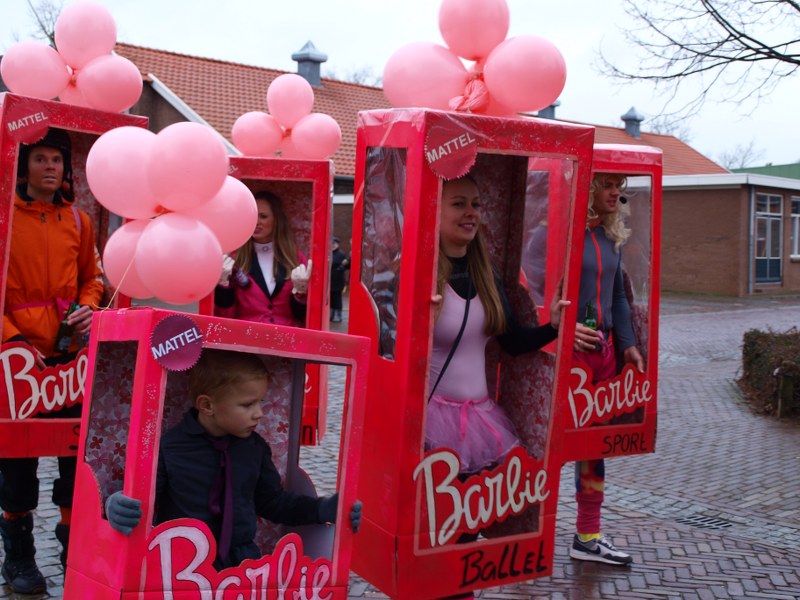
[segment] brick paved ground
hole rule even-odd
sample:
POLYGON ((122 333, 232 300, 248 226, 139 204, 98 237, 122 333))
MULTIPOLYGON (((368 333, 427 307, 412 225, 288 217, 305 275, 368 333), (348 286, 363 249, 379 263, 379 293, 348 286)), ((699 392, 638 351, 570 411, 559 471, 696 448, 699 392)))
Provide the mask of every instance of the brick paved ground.
MULTIPOLYGON (((631 551, 636 563, 629 569, 570 560, 567 553, 575 512, 570 464, 563 471, 558 521, 558 547, 553 576, 536 581, 480 591, 478 598, 520 600, 531 598, 574 599, 614 598, 709 599, 800 599, 800 426, 751 413, 734 382, 739 372, 742 333, 751 328, 783 330, 800 325, 800 298, 726 299, 670 296, 662 301, 660 338, 659 429, 656 454, 607 460, 608 477, 603 527, 617 545, 631 551), (679 521, 703 517, 717 520, 722 529, 699 528, 679 521)), ((58 513, 48 505, 55 462, 46 458, 40 467, 42 503, 37 516, 38 562, 50 585, 50 597, 60 597, 63 583, 52 532, 58 513)), ((323 492, 334 488, 338 430, 332 426, 323 446, 302 450, 302 463, 323 492)), ((331 372, 331 423, 336 424, 343 386, 343 371, 337 368, 331 372)), ((387 597, 354 574, 351 578, 350 599, 387 597)), ((0 585, 0 599, 13 598, 8 588, 0 585)))

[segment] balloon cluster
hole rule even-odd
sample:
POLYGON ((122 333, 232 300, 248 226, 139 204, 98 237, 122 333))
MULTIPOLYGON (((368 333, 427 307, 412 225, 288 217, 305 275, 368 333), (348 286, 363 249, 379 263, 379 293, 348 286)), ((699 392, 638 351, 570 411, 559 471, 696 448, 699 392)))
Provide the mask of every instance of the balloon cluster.
POLYGON ((386 65, 383 78, 384 93, 394 107, 422 107, 503 116, 545 108, 555 101, 563 89, 566 79, 566 66, 562 55, 552 43, 540 36, 526 35, 505 39, 509 26, 509 10, 505 0, 443 0, 439 14, 439 29, 448 47, 426 42, 417 42, 402 47, 392 55, 386 65), (475 63, 468 71, 459 57, 475 63))
POLYGON ((309 83, 301 76, 294 74, 284 74, 274 79, 267 91, 266 98, 269 114, 261 111, 254 111, 243 114, 235 122, 232 129, 232 139, 235 146, 245 155, 249 156, 316 159, 327 159, 337 150, 341 142, 341 131, 337 121, 325 114, 311 112, 314 101, 314 93, 309 83))
POLYGON ((8 89, 15 93, 50 100, 57 96, 64 102, 111 112, 119 112, 129 109, 140 97, 142 90, 142 78, 138 68, 129 60, 112 53, 116 40, 116 25, 110 13, 101 5, 84 0, 69 6, 62 11, 55 25, 55 40, 58 51, 43 43, 30 40, 17 43, 10 47, 0 64, 0 73, 8 89))
POLYGON ((99 202, 109 210, 129 220, 110 236, 103 253, 103 265, 108 280, 117 290, 133 298, 156 298, 172 304, 193 303, 209 294, 219 280, 223 252, 231 252, 245 243, 253 233, 257 219, 257 207, 252 192, 240 181, 227 175, 229 162, 225 146, 215 131, 196 123, 185 122, 168 126, 157 134, 138 127, 118 127, 104 134, 94 143, 87 157, 86 176, 92 192, 99 202))

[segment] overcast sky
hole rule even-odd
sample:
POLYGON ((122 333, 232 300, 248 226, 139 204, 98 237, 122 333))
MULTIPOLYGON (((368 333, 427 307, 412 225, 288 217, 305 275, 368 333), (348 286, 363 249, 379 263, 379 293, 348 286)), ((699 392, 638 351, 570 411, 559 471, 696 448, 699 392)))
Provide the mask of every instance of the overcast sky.
MULTIPOLYGON (((117 22, 118 41, 159 49, 295 72, 296 65, 290 56, 310 40, 330 58, 323 66, 323 76, 341 76, 366 67, 379 76, 392 52, 413 41, 443 42, 438 27, 439 0, 161 0, 96 0, 108 8, 117 22)), ((635 60, 636 49, 627 47, 619 28, 630 26, 618 0, 507 0, 511 16, 509 36, 533 33, 550 39, 563 53, 567 64, 567 80, 556 116, 592 124, 623 126, 619 117, 633 106, 647 118, 658 116, 665 101, 647 84, 619 84, 598 74, 595 65, 599 47, 611 59, 635 60)), ((784 164, 800 160, 797 100, 800 96, 800 75, 784 81, 773 95, 748 115, 734 106, 714 102, 707 103, 701 114, 684 123, 690 145, 715 160, 738 145, 753 143, 761 153, 758 163, 784 164)), ((25 0, 0 0, 0 51, 4 51, 18 39, 30 39, 35 30, 25 0)), ((64 0, 64 7, 75 0, 64 0)), ((648 131, 647 120, 641 128, 648 131)))

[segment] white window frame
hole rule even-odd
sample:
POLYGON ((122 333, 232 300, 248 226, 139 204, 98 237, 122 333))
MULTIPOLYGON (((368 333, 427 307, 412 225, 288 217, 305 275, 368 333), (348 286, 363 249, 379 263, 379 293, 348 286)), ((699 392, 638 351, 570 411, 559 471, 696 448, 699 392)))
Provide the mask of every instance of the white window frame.
POLYGON ((760 257, 756 254, 755 259, 757 265, 759 261, 778 261, 779 265, 779 273, 777 277, 763 278, 763 279, 756 277, 756 282, 760 284, 769 283, 776 283, 782 281, 783 277, 783 262, 784 258, 782 221, 784 208, 783 203, 784 197, 779 194, 773 194, 759 191, 756 195, 756 208, 755 219, 757 232, 759 222, 763 221, 765 225, 765 231, 766 235, 764 242, 766 256, 760 257), (776 220, 779 224, 777 228, 779 238, 778 241, 778 255, 773 257, 772 250, 774 244, 772 239, 773 225, 776 220), (766 200, 766 211, 759 211, 757 207, 762 198, 766 200), (776 212, 771 212, 773 204, 780 209, 776 212))
POLYGON ((790 201, 790 257, 793 259, 800 259, 800 196, 791 196, 790 201))

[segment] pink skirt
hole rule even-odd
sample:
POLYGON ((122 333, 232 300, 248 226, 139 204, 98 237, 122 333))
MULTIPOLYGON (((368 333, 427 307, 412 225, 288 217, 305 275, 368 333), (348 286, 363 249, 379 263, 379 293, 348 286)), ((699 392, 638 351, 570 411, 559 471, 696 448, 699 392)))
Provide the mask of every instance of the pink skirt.
POLYGON ((520 444, 513 425, 503 409, 488 397, 476 400, 457 400, 434 394, 427 406, 425 450, 445 447, 454 451, 459 455, 461 466, 460 473, 475 473, 494 466, 501 462, 509 451, 520 444))

